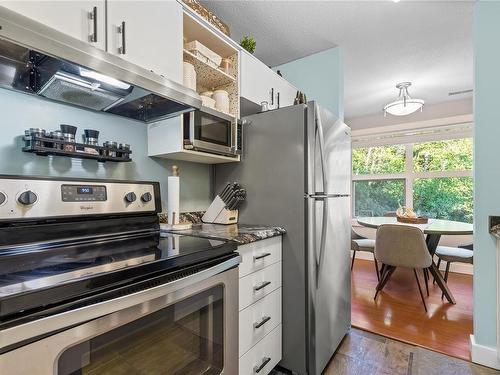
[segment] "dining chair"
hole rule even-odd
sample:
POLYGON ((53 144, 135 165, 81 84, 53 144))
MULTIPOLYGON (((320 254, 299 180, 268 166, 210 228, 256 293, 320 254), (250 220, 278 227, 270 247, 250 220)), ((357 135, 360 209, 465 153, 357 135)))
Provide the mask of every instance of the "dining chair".
MULTIPOLYGON (((374 253, 375 245, 375 240, 364 237, 355 232, 351 226, 351 249, 353 253, 351 265, 351 271, 352 271, 354 264, 356 252, 360 251, 374 253)), ((377 278, 378 282, 380 280, 378 262, 374 256, 374 260, 377 278)))
MULTIPOLYGON (((464 245, 461 245, 457 247, 441 246, 436 247, 435 255, 439 257, 438 258, 437 268, 439 269, 441 262, 442 261, 446 262, 446 266, 445 270, 444 281, 447 282, 451 263, 455 262, 460 263, 473 264, 473 244, 468 244, 464 245)), ((442 299, 444 295, 443 293, 442 299)))
POLYGON ((429 277, 427 272, 432 263, 432 259, 427 247, 423 232, 419 229, 415 227, 390 224, 381 225, 377 230, 376 237, 376 244, 374 254, 376 259, 383 265, 380 274, 380 280, 376 288, 376 292, 374 298, 375 301, 377 296, 387 283, 397 267, 412 268, 414 274, 425 311, 427 312, 427 308, 417 272, 417 268, 423 270, 427 295, 429 295, 428 282, 429 277))

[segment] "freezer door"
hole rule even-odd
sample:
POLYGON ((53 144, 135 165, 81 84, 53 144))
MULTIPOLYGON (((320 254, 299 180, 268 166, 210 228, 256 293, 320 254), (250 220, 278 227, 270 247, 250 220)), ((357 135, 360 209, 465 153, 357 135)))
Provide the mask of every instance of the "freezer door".
POLYGON ((339 194, 341 195, 350 194, 351 188, 351 137, 350 128, 327 110, 318 105, 316 102, 308 102, 308 113, 306 146, 307 168, 306 191, 307 195, 322 194, 339 194))
POLYGON ((308 374, 319 375, 323 371, 349 328, 351 323, 351 295, 350 260, 350 197, 324 198, 312 198, 307 199, 307 216, 308 230, 307 234, 308 276, 308 374))

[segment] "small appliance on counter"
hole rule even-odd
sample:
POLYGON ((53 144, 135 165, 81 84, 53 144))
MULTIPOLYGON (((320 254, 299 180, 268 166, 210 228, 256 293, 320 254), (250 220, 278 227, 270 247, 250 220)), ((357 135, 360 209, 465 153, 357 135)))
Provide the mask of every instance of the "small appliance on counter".
POLYGON ((215 198, 212 203, 203 216, 201 220, 205 223, 224 224, 237 224, 239 213, 238 208, 246 198, 246 191, 236 182, 232 184, 228 183, 222 191, 215 198))

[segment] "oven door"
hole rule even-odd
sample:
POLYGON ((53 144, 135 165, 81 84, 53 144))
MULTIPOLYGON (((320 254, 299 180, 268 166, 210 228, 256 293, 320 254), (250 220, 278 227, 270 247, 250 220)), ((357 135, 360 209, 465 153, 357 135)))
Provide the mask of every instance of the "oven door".
POLYGON ((212 113, 211 108, 204 108, 204 111, 195 111, 183 115, 184 121, 184 131, 185 147, 201 151, 226 155, 236 155, 236 137, 237 125, 233 117, 220 113, 212 113))
MULTIPOLYGON (((0 355, 0 371, 1 375, 22 374, 55 374, 60 375, 79 374, 184 374, 223 374, 232 375, 238 373, 238 269, 233 267, 239 263, 239 256, 215 266, 179 280, 112 300, 71 311, 30 323, 35 333, 60 326, 72 327, 58 333, 0 355), (94 318, 97 310, 99 316, 94 318)), ((9 331, 19 338, 28 327, 19 326, 2 332, 2 339, 8 337, 9 331)))

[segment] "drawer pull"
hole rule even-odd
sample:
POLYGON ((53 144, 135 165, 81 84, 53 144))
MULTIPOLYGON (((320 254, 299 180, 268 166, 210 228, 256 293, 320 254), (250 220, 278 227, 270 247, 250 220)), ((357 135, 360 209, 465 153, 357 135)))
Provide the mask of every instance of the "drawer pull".
POLYGON ((269 357, 264 357, 262 362, 261 365, 257 366, 254 367, 254 371, 255 373, 259 373, 271 360, 271 358, 269 357))
POLYGON ((254 261, 256 261, 262 259, 271 255, 271 253, 263 253, 263 254, 256 256, 254 256, 254 261))
POLYGON ((257 329, 261 327, 266 323, 271 320, 271 317, 267 316, 265 317, 263 317, 261 321, 257 323, 254 323, 254 328, 257 329))
POLYGON ((254 286, 254 291, 258 291, 262 289, 271 284, 271 282, 270 281, 266 281, 257 286, 254 286))

